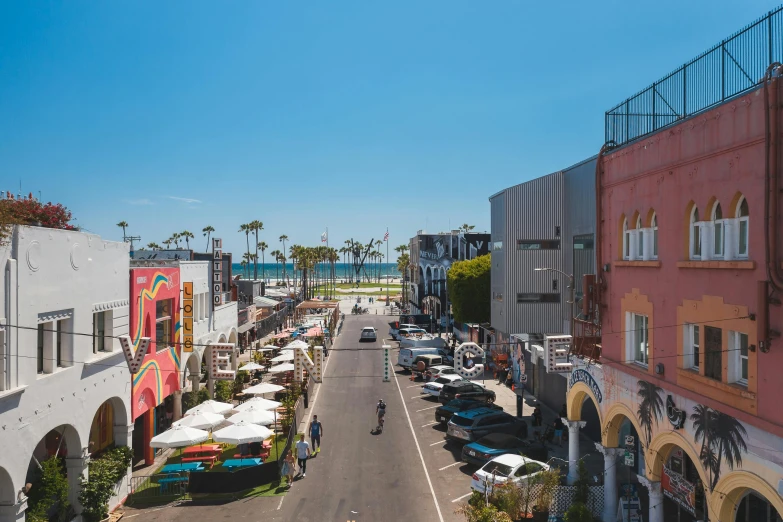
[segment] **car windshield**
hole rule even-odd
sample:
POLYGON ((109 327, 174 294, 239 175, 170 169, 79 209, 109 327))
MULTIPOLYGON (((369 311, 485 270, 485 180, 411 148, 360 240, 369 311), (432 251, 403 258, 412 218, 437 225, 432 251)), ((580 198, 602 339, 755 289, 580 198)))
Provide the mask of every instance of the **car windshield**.
POLYGON ((451 422, 459 426, 465 427, 469 427, 473 425, 473 421, 474 420, 463 417, 456 415, 452 417, 451 422))
POLYGON ((512 467, 502 463, 496 462, 491 461, 485 465, 481 470, 490 475, 494 473, 494 474, 508 477, 512 471, 512 467))

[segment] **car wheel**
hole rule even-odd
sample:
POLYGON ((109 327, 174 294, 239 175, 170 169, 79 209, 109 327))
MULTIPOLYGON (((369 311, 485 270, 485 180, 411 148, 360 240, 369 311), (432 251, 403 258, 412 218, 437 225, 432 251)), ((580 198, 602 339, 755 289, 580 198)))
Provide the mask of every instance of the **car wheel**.
POLYGON ((487 398, 487 403, 491 404, 495 402, 496 398, 495 396, 491 396, 487 398))

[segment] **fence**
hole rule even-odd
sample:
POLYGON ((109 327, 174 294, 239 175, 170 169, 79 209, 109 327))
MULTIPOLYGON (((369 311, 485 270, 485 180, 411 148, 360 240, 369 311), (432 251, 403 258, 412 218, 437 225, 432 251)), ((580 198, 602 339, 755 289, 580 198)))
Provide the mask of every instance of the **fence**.
POLYGON ((131 505, 156 502, 160 500, 183 500, 189 498, 188 489, 189 473, 187 472, 172 474, 162 474, 138 477, 131 477, 129 495, 126 504, 131 505))
POLYGON ((605 140, 620 145, 661 129, 714 106, 755 87, 763 77, 768 66, 775 61, 783 61, 783 6, 774 10, 680 67, 660 80, 611 109, 605 113, 605 140))
MULTIPOLYGON (((556 487, 553 493, 553 498, 549 508, 550 517, 562 517, 568 509, 574 502, 574 498, 576 494, 576 486, 561 486, 556 487)), ((603 485, 599 486, 589 486, 588 497, 586 505, 594 517, 602 518, 604 502, 603 491, 603 485)), ((532 509, 543 487, 539 484, 530 485, 529 495, 523 493, 523 498, 528 499, 528 509, 532 509)), ((525 484, 523 481, 520 485, 524 490, 525 484)))
POLYGON ((273 331, 280 324, 285 324, 285 319, 288 314, 288 309, 284 308, 256 322, 256 332, 259 339, 273 331))

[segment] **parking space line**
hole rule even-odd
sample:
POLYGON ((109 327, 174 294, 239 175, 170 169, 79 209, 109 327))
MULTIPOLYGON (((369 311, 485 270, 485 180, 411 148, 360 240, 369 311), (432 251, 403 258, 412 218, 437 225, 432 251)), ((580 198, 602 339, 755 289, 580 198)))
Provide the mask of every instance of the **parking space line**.
POLYGON ((432 396, 428 394, 425 394, 418 396, 410 398, 413 400, 414 399, 420 399, 431 398, 432 396))
POLYGON ((442 444, 446 442, 445 438, 444 440, 439 441, 432 444, 429 445, 432 446, 439 444, 442 444))
POLYGON ((443 467, 438 470, 441 471, 442 471, 448 468, 458 465, 463 464, 463 462, 461 461, 459 461, 443 467))
POLYGON ((418 410, 415 412, 420 412, 432 409, 439 407, 439 405, 434 405, 436 406, 433 406, 418 410))
POLYGON ((459 501, 473 494, 472 490, 471 492, 453 500, 452 499, 452 503, 458 502, 459 501))
POLYGON ((418 385, 408 386, 406 389, 414 388, 419 387, 419 388, 423 386, 422 384, 416 384, 418 385))
POLYGON ((422 428, 437 424, 439 423, 436 421, 434 422, 432 422, 428 424, 423 425, 422 428))

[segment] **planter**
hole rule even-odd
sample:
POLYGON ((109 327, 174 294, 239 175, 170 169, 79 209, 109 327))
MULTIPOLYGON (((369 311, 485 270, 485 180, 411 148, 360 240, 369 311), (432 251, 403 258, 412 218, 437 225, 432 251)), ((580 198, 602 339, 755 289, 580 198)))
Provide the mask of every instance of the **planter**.
POLYGON ((539 511, 538 509, 534 508, 532 514, 532 520, 535 522, 547 522, 549 518, 549 510, 543 510, 539 511))

